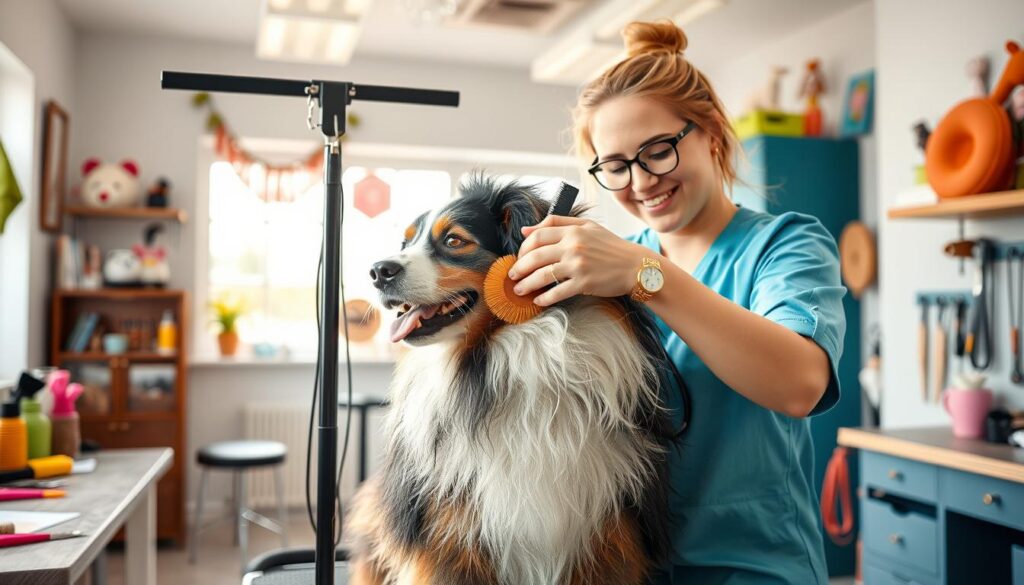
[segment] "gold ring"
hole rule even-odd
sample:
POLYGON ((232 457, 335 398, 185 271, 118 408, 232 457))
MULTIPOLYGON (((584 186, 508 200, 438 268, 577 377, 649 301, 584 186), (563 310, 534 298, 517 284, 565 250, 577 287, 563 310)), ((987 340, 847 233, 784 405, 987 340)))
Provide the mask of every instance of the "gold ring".
POLYGON ((560 282, 557 278, 554 272, 553 265, 552 263, 552 265, 548 265, 549 272, 555 285, 561 284, 560 283, 560 282))

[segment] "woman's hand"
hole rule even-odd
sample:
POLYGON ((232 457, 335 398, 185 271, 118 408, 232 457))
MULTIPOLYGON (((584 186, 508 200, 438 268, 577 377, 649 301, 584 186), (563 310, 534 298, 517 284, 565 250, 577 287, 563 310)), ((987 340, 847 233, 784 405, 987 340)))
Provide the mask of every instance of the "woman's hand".
POLYGON ((643 257, 655 255, 645 247, 625 240, 592 221, 580 218, 548 215, 540 224, 523 228, 523 234, 527 236, 519 252, 519 258, 509 273, 511 278, 519 281, 515 288, 517 294, 524 295, 552 284, 557 280, 559 284, 537 297, 534 302, 541 306, 547 306, 579 294, 607 297, 627 295, 631 292, 643 257))

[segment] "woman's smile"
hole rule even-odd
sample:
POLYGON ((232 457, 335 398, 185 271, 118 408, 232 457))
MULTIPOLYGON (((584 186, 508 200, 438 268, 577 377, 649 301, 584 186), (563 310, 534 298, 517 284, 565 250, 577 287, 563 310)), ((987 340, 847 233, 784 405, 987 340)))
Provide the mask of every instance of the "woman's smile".
POLYGON ((638 202, 648 214, 658 214, 666 210, 672 205, 678 186, 670 189, 658 195, 645 198, 638 198, 638 202))

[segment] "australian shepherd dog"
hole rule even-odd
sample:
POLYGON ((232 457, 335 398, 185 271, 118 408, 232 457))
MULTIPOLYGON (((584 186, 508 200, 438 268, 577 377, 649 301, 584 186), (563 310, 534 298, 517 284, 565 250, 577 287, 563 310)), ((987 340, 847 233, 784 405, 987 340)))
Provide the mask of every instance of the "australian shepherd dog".
POLYGON ((346 539, 352 550, 351 583, 358 585, 627 585, 642 584, 667 549, 667 453, 672 441, 672 414, 663 404, 663 392, 682 383, 667 359, 650 316, 627 298, 576 297, 553 306, 521 325, 506 325, 491 313, 482 298, 485 275, 495 258, 517 252, 523 241, 521 228, 543 220, 550 206, 534 188, 477 175, 460 186, 461 197, 418 218, 406 231, 401 253, 375 264, 371 274, 385 308, 398 311, 391 338, 414 346, 398 363, 391 387, 391 406, 385 423, 386 455, 382 470, 360 487, 347 520, 346 539))

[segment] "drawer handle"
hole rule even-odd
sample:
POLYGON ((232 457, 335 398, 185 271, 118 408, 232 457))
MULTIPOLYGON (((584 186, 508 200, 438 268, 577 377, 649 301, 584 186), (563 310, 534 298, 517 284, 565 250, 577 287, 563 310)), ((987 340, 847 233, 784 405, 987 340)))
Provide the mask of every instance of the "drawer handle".
POLYGON ((991 493, 985 493, 982 498, 983 505, 989 506, 995 504, 999 504, 1001 500, 999 494, 991 493))
POLYGON ((890 544, 891 543, 898 546, 904 544, 904 537, 899 534, 891 534, 889 537, 890 544))
POLYGON ((890 479, 897 481, 902 481, 904 476, 902 472, 895 469, 890 469, 887 474, 890 479))

